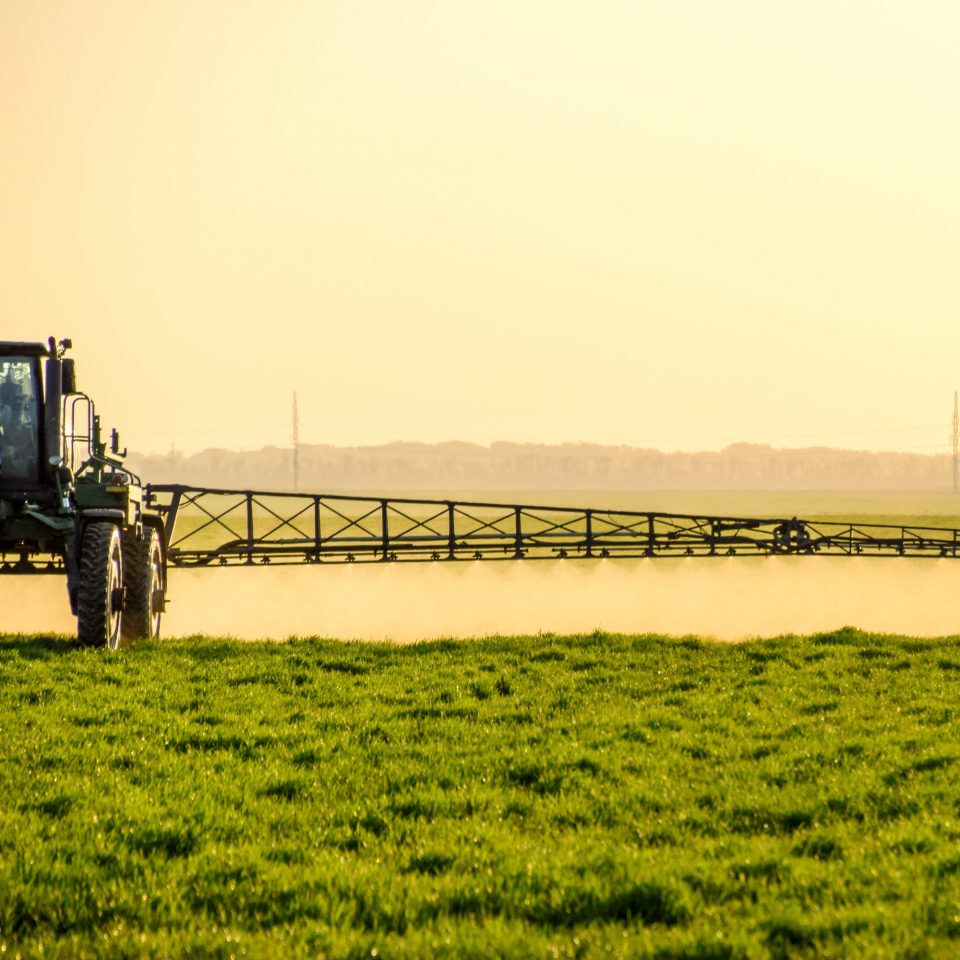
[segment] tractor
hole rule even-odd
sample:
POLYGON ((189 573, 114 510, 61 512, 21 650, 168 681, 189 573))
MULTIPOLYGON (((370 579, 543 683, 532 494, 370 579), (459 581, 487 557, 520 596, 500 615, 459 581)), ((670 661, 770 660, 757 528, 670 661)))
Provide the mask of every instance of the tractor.
POLYGON ((166 600, 167 552, 164 525, 139 477, 124 465, 116 429, 111 432, 109 444, 103 439, 100 419, 90 398, 77 389, 75 361, 64 356, 72 342, 51 337, 46 343, 0 341, 0 574, 66 574, 69 603, 78 623, 78 638, 82 644, 116 649, 128 640, 157 637, 166 600))

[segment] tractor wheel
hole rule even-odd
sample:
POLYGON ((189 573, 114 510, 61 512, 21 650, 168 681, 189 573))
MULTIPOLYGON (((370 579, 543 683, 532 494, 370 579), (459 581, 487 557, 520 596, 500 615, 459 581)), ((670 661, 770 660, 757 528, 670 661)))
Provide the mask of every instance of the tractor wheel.
POLYGON ((117 649, 120 645, 123 598, 123 562, 120 530, 114 523, 98 521, 89 523, 85 529, 81 547, 78 598, 78 639, 84 645, 117 649))
POLYGON ((122 626, 123 638, 127 640, 156 638, 159 634, 165 586, 162 555, 159 535, 154 528, 146 527, 143 532, 143 540, 137 541, 131 536, 124 540, 124 582, 126 590, 126 598, 122 626))

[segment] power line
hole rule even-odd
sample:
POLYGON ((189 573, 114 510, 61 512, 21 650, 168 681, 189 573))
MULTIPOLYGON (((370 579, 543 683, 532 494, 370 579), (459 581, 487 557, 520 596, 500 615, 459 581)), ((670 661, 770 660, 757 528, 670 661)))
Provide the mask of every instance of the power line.
POLYGON ((953 477, 953 491, 955 495, 960 491, 960 407, 958 407, 958 394, 955 390, 954 397, 952 428, 953 477))
POLYGON ((299 489, 300 469, 300 430, 297 393, 294 390, 293 397, 292 425, 293 461, 293 487, 295 491, 299 489))

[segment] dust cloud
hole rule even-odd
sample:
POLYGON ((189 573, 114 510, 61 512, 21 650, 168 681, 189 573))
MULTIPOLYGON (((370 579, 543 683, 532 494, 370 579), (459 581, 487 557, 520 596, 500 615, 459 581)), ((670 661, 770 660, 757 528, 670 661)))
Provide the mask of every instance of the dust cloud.
MULTIPOLYGON (((871 631, 933 636, 960 633, 960 563, 942 560, 814 558, 718 559, 689 560, 490 562, 214 569, 170 571, 171 600, 163 627, 164 636, 199 634, 228 635, 248 639, 311 635, 407 642, 436 637, 605 631, 695 634, 727 641, 787 633, 811 633, 852 625, 871 631)), ((53 577, 4 577, 0 583, 0 629, 12 632, 74 632, 62 579, 53 577)))

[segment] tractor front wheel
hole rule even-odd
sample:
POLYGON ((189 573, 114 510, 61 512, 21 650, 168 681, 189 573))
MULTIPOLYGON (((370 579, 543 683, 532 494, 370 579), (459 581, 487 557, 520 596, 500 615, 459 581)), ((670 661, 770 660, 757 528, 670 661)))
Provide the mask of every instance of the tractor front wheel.
POLYGON ((88 524, 84 531, 81 548, 78 593, 78 637, 81 644, 116 649, 120 646, 123 600, 123 560, 120 529, 112 522, 96 521, 88 524))
POLYGON ((145 527, 143 531, 143 539, 138 541, 131 536, 124 540, 124 569, 126 597, 122 626, 124 640, 158 638, 166 583, 159 534, 155 528, 145 527))

